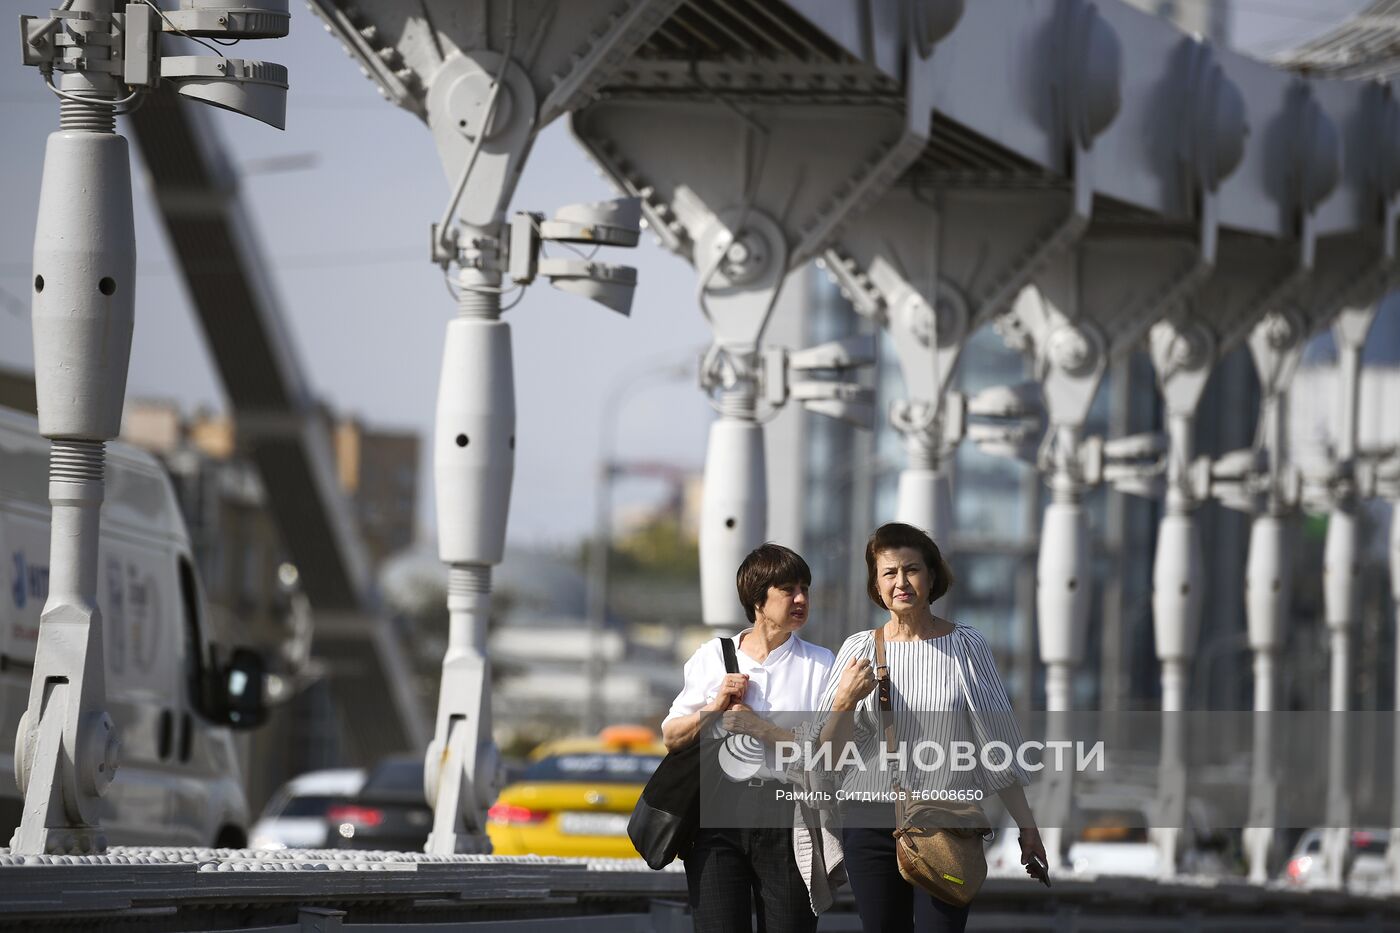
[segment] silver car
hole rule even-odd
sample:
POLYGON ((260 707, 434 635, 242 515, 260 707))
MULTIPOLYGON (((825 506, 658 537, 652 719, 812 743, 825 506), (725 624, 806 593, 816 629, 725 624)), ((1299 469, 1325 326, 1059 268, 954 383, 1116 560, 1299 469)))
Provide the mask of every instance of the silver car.
MULTIPOLYGON (((1388 883, 1386 860, 1390 830, 1381 828, 1351 830, 1343 876, 1349 888, 1366 890, 1388 883)), ((1323 844, 1323 829, 1307 829, 1300 838, 1283 870, 1282 879, 1291 885, 1304 888, 1321 886, 1320 858, 1323 844)))
POLYGON ((274 795, 250 833, 250 846, 254 848, 275 849, 300 848, 325 848, 329 840, 328 833, 327 811, 332 804, 358 793, 365 783, 366 775, 362 769, 336 769, 309 772, 291 780, 274 795))

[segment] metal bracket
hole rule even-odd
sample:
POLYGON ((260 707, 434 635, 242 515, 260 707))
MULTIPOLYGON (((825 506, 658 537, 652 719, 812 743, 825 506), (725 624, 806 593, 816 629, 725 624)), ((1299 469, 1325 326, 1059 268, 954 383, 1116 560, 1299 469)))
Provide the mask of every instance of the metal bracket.
POLYGON ((787 246, 781 230, 773 220, 759 210, 731 208, 720 212, 697 236, 696 261, 700 271, 698 297, 701 308, 709 320, 717 342, 725 347, 757 349, 787 271, 787 246))
POLYGON ((513 61, 507 61, 498 53, 478 50, 449 56, 430 82, 425 111, 449 182, 460 185, 456 214, 469 227, 489 230, 501 224, 536 126, 536 103, 534 89, 524 71, 513 61), (494 88, 498 76, 502 84, 494 88))
POLYGON ((1150 331, 1150 355, 1169 414, 1181 417, 1193 417, 1216 360, 1216 342, 1210 330, 1196 320, 1180 321, 1159 321, 1150 331))

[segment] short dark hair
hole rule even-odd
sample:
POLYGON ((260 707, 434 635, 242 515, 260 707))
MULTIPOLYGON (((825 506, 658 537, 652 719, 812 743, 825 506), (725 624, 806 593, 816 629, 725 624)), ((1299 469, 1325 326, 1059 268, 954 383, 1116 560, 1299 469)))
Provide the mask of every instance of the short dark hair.
POLYGON ((952 586, 955 580, 953 573, 937 545, 927 533, 913 526, 898 521, 881 525, 869 538, 865 552, 867 568, 867 593, 877 606, 888 609, 880 595, 877 582, 876 557, 881 552, 903 548, 912 548, 919 551, 932 576, 929 597, 930 604, 945 595, 952 586))
POLYGON ((749 553, 739 567, 736 577, 737 592, 749 623, 755 622, 755 608, 766 602, 769 587, 800 583, 809 587, 811 583, 811 571, 804 559, 794 551, 784 546, 769 542, 761 545, 749 553))

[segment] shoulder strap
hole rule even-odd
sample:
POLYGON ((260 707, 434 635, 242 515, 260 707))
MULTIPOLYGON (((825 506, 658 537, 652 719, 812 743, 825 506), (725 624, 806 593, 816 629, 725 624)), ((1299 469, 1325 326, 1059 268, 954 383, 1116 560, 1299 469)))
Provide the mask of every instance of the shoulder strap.
MULTIPOLYGON (((891 700, 891 680, 886 658, 885 640, 882 625, 873 630, 875 653, 878 703, 880 719, 888 761, 897 761, 897 740, 891 700)), ((897 825, 903 827, 906 810, 898 778, 894 778, 893 788, 897 794, 895 804, 897 825)))
POLYGON ((720 637, 719 640, 724 659, 725 668, 727 673, 739 673, 738 663, 733 640, 729 637, 720 637))
POLYGON ((885 640, 883 634, 883 625, 873 630, 876 666, 875 671, 880 709, 882 713, 887 713, 892 710, 890 694, 890 684, 889 673, 886 659, 885 640))

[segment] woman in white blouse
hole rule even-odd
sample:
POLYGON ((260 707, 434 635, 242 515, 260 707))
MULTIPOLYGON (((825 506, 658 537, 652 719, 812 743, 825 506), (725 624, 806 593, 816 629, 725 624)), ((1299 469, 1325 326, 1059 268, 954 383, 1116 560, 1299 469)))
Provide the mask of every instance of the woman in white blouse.
POLYGON ((713 640, 704 642, 684 666, 684 685, 662 725, 663 740, 670 751, 685 747, 721 725, 726 732, 755 736, 765 743, 765 755, 737 778, 732 767, 724 769, 728 783, 720 796, 733 811, 738 828, 714 828, 716 814, 703 811, 693 850, 684 856, 694 928, 699 933, 751 929, 751 918, 756 912, 760 929, 773 933, 812 933, 817 923, 793 850, 792 803, 781 804, 786 775, 776 766, 773 743, 793 735, 760 716, 771 711, 816 711, 833 660, 830 650, 805 642, 795 634, 807 621, 811 572, 805 561, 790 549, 770 543, 753 550, 740 565, 736 580, 738 596, 752 626, 733 637, 739 673, 726 673, 722 651, 713 640))
MULTIPOLYGON (((891 613, 883 627, 897 740, 907 748, 925 740, 948 750, 955 741, 977 741, 977 732, 989 729, 1013 748, 1019 743, 1009 701, 984 638, 976 630, 933 615, 929 605, 947 592, 954 579, 936 544, 923 531, 903 523, 889 523, 876 530, 866 547, 869 597, 891 613), (942 711, 969 715, 938 715, 942 711)), ((908 791, 974 795, 997 794, 1019 827, 1023 865, 1034 855, 1044 863, 1046 855, 1022 787, 1029 779, 1014 761, 1001 770, 904 767, 897 775, 884 768, 850 769, 843 775, 843 798, 856 802, 842 804, 844 865, 865 933, 963 931, 969 908, 950 905, 908 884, 899 873, 895 851, 893 806, 886 797, 894 777, 908 791)), ((863 761, 879 760, 882 747, 875 700, 874 633, 868 629, 850 636, 840 649, 821 708, 850 715, 830 718, 824 738, 840 742, 853 735, 863 761)))

